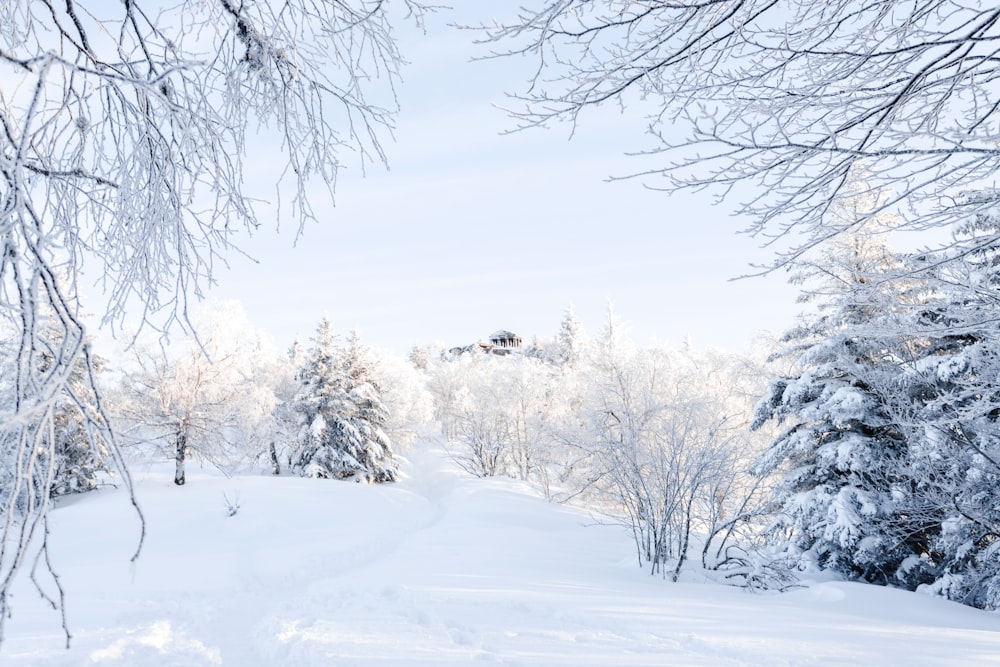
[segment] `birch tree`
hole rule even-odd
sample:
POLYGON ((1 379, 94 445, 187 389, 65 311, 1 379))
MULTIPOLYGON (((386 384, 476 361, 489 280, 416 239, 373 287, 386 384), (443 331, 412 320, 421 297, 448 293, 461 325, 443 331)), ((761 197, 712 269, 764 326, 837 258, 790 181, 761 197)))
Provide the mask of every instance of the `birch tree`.
MULTIPOLYGON (((29 464, 38 435, 52 429, 52 404, 80 363, 92 370, 77 289, 84 263, 105 289, 104 320, 113 326, 145 324, 161 327, 186 318, 188 302, 210 279, 239 230, 253 230, 260 225, 259 206, 243 191, 245 162, 252 135, 259 134, 282 148, 275 173, 278 217, 298 228, 316 217, 308 194, 317 186, 331 193, 345 153, 365 166, 383 160, 382 138, 391 128, 401 59, 389 28, 395 13, 420 17, 422 9, 415 0, 275 3, 185 0, 167 7, 141 0, 117 3, 9 1, 0 4, 0 315, 16 332, 13 399, 0 415, 0 438, 17 444, 8 465, 17 472, 7 494, 25 493, 29 464), (38 315, 43 307, 51 310, 62 341, 52 363, 43 370, 35 358, 41 333, 38 315), (57 269, 67 274, 64 284, 56 280, 57 269)), ((0 620, 8 617, 8 588, 36 539, 40 539, 49 504, 42 500, 20 516, 7 515, 0 541, 0 620)), ((90 423, 116 453, 118 443, 103 417, 90 423)))

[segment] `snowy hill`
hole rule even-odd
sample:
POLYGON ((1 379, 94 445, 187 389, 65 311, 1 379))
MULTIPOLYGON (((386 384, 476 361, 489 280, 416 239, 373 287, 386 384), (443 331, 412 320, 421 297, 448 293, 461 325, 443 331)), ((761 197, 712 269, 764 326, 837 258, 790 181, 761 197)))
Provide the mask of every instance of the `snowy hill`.
POLYGON ((63 651, 58 617, 23 580, 18 586, 0 659, 2 665, 257 666, 288 665, 464 665, 483 661, 514 665, 1000 665, 1000 620, 999 616, 917 594, 844 583, 821 583, 784 595, 755 595, 715 584, 664 582, 636 568, 629 536, 618 527, 594 525, 587 515, 537 499, 526 487, 509 480, 479 480, 462 476, 437 451, 412 452, 400 484, 366 485, 286 477, 190 475, 187 487, 175 488, 167 471, 139 474, 138 495, 149 522, 147 545, 134 569, 128 560, 137 538, 137 521, 121 491, 100 491, 63 504, 52 513, 52 555, 67 592, 72 649, 63 651), (227 517, 225 495, 241 505, 237 515, 227 517))

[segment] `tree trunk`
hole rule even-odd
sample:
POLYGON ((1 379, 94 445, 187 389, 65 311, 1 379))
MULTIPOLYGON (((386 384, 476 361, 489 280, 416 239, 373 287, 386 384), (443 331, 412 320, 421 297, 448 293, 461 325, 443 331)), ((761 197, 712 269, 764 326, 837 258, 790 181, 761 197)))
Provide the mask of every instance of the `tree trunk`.
POLYGON ((185 466, 186 444, 186 433, 183 431, 179 431, 176 436, 175 449, 175 476, 174 483, 180 487, 185 484, 185 466))
POLYGON ((693 501, 693 497, 688 500, 685 515, 685 522, 680 549, 676 566, 672 575, 672 582, 677 582, 683 565, 686 559, 689 546, 692 519, 693 501))
POLYGON ((281 471, 280 466, 275 444, 272 440, 269 446, 269 451, 272 468, 273 475, 280 475, 281 471))

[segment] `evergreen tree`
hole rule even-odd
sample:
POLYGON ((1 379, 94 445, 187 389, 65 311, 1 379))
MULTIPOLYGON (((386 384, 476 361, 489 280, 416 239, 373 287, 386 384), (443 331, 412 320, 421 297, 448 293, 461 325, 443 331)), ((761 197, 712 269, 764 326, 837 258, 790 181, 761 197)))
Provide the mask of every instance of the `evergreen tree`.
MULTIPOLYGON (((82 361, 73 367, 68 386, 54 406, 53 452, 55 459, 55 471, 50 490, 52 496, 89 491, 97 488, 100 475, 109 472, 108 462, 109 454, 108 447, 99 433, 88 432, 87 412, 94 414, 94 418, 103 421, 95 409, 95 397, 88 389, 89 385, 88 372, 82 361)), ((104 368, 104 360, 91 354, 93 373, 101 373, 104 368)))
MULTIPOLYGON (((858 275, 864 277, 828 300, 825 315, 790 336, 803 343, 798 349, 801 373, 774 381, 770 395, 758 406, 757 425, 770 418, 795 420, 778 438, 758 465, 760 473, 785 468, 778 527, 788 530, 791 555, 811 558, 850 577, 926 590, 967 604, 990 609, 1000 608, 1000 509, 996 503, 1000 477, 1000 327, 995 316, 1000 299, 1000 213, 982 213, 956 230, 952 244, 942 250, 899 257, 858 275)), ((973 197, 997 200, 997 193, 986 192, 973 197)))
POLYGON ((371 482, 396 481, 397 466, 392 453, 390 441, 383 430, 388 414, 375 384, 362 346, 356 332, 352 335, 347 347, 339 347, 329 318, 324 318, 318 327, 314 346, 306 356, 298 374, 300 388, 292 406, 299 416, 301 428, 293 461, 293 468, 305 476, 324 478, 355 478, 371 482))
POLYGON ((350 411, 345 417, 353 428, 344 430, 344 449, 360 462, 366 471, 364 477, 369 481, 380 482, 395 481, 397 477, 397 465, 393 456, 391 444, 384 430, 388 421, 389 413, 383 402, 381 392, 374 377, 368 354, 361 342, 357 331, 353 331, 344 354, 344 371, 347 378, 347 389, 350 400, 350 411))
MULTIPOLYGON (((900 326, 910 306, 904 295, 909 291, 899 259, 890 254, 882 241, 885 228, 876 220, 837 239, 818 262, 807 267, 801 278, 818 284, 805 298, 817 301, 817 311, 784 337, 789 346, 782 354, 797 358, 797 373, 773 381, 768 396, 758 405, 752 426, 757 429, 770 419, 792 424, 780 433, 755 466, 760 474, 784 472, 777 499, 781 509, 773 531, 787 539, 786 550, 794 560, 811 562, 853 578, 878 583, 912 586, 929 580, 921 555, 927 552, 931 537, 925 524, 926 513, 913 511, 919 501, 911 482, 908 430, 901 420, 899 396, 911 356, 900 326)), ((845 207, 856 216, 857 201, 845 207)))
POLYGON ((586 338, 582 325, 576 317, 572 305, 565 310, 557 338, 560 362, 564 365, 575 366, 584 354, 586 338))
MULTIPOLYGON (((915 336, 910 346, 917 358, 907 377, 911 429, 913 484, 923 499, 923 520, 936 526, 924 559, 935 575, 930 590, 955 600, 985 608, 1000 608, 1000 559, 996 553, 1000 536, 1000 509, 997 502, 1000 478, 1000 326, 995 319, 1000 298, 1000 214, 982 214, 956 230, 953 244, 948 249, 911 258, 909 270, 925 272, 927 285, 920 308, 915 309, 908 324, 915 336)), ((997 199, 996 193, 981 193, 977 197, 997 199)))

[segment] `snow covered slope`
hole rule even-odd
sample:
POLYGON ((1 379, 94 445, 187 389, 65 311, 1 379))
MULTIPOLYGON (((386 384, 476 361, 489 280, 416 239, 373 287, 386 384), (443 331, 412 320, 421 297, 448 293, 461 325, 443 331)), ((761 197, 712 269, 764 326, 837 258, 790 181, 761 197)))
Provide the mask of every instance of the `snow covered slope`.
POLYGON ((72 649, 64 651, 56 614, 41 603, 29 584, 19 585, 0 658, 1 665, 256 666, 293 665, 462 665, 483 662, 525 665, 1000 665, 1000 617, 921 595, 851 584, 823 583, 785 595, 753 595, 734 588, 698 583, 669 584, 636 568, 629 536, 618 527, 594 525, 587 515, 542 501, 513 480, 472 480, 455 471, 438 452, 413 452, 399 484, 372 486, 297 478, 190 476, 188 487, 174 488, 168 471, 140 476, 139 497, 149 521, 148 544, 134 569, 128 561, 137 536, 136 521, 120 491, 101 491, 62 505, 52 514, 53 556, 67 592, 72 649), (240 511, 227 517, 224 498, 239 495, 240 511))

